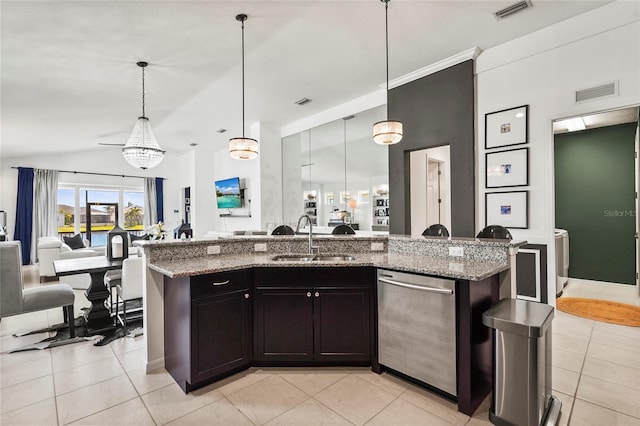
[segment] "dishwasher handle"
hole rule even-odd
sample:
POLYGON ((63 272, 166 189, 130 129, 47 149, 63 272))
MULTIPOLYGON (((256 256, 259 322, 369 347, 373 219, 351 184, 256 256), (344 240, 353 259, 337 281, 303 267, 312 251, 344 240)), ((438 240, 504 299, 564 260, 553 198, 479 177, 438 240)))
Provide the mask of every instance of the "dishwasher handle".
POLYGON ((385 278, 379 278, 378 281, 384 283, 407 288, 425 291, 434 293, 445 294, 449 294, 449 295, 453 294, 453 290, 451 289, 440 288, 417 285, 407 283, 389 279, 385 278))

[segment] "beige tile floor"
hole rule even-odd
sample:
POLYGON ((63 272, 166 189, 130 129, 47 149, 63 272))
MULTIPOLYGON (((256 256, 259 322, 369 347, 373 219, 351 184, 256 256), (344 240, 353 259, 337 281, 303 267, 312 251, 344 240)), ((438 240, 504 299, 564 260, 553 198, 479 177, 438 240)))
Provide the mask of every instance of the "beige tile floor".
MULTIPOLYGON (((488 425, 489 398, 471 418, 458 412, 455 404, 388 374, 376 375, 367 368, 254 368, 185 395, 164 370, 145 375, 143 367, 144 337, 124 338, 102 347, 86 342, 44 350, 7 354, 6 350, 44 339, 45 335, 13 337, 13 332, 31 330, 61 321, 61 309, 2 319, 0 327, 0 425, 54 425, 58 424, 93 425, 388 425, 488 425)), ((640 328, 625 327, 596 322, 557 312, 553 325, 553 392, 563 403, 561 425, 640 425, 640 328)), ((600 285, 588 282, 570 282, 564 292, 566 296, 596 297, 637 304, 633 288, 616 285, 600 285)), ((37 285, 37 272, 26 267, 29 285, 37 285)), ((81 292, 77 292, 78 310, 85 299, 81 292)))

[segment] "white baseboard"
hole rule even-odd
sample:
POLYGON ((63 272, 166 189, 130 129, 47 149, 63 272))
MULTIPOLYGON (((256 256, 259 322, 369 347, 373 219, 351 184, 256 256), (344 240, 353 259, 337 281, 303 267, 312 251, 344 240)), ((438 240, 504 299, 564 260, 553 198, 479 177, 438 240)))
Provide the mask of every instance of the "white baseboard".
POLYGON ((585 285, 608 286, 613 286, 622 287, 626 288, 635 287, 635 285, 629 284, 625 284, 609 282, 592 280, 583 279, 575 278, 568 278, 566 285, 572 284, 577 285, 585 285))
POLYGON ((156 360, 151 361, 147 361, 146 366, 146 373, 149 373, 156 370, 161 369, 165 367, 165 364, 164 357, 161 358, 156 360))

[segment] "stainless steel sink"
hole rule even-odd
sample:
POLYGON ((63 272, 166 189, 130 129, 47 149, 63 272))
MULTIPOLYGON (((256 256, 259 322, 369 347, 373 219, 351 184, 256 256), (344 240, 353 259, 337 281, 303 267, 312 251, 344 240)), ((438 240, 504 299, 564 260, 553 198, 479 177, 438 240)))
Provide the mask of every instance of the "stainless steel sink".
POLYGON ((352 261, 356 259, 352 256, 348 255, 316 255, 313 260, 316 261, 326 261, 330 262, 347 261, 352 261))
POLYGON ((290 254, 286 254, 282 255, 276 255, 271 259, 275 261, 292 262, 311 262, 318 261, 331 262, 352 261, 356 259, 352 256, 348 255, 328 255, 290 254))
POLYGON ((288 254, 284 255, 278 255, 273 257, 272 260, 277 261, 290 262, 294 261, 299 262, 309 262, 314 260, 314 255, 303 255, 288 254))

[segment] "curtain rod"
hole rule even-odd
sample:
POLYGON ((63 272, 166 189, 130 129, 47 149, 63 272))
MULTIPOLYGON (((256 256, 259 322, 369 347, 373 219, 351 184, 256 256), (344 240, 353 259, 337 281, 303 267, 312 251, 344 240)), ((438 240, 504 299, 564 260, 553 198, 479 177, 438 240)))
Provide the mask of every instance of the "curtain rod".
MULTIPOLYGON (((81 172, 77 171, 59 170, 49 169, 47 170, 51 170, 63 173, 84 174, 90 175, 111 176, 116 177, 120 177, 139 178, 144 179, 147 177, 142 176, 138 176, 119 174, 114 174, 94 172, 81 172)), ((18 169, 21 167, 11 166, 12 169, 18 169)), ((167 178, 160 178, 163 180, 167 180, 167 178)), ((27 167, 23 167, 21 168, 25 168, 27 167)))

